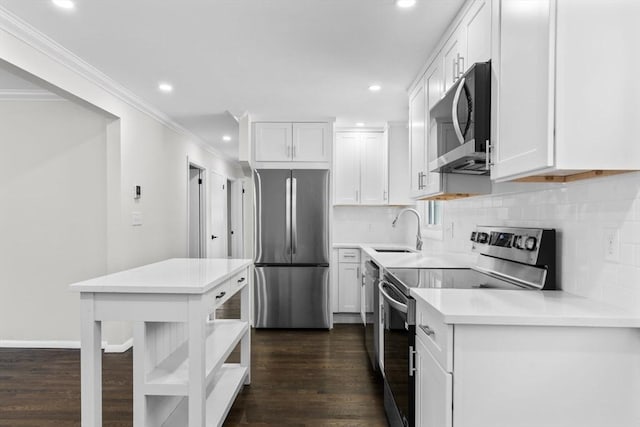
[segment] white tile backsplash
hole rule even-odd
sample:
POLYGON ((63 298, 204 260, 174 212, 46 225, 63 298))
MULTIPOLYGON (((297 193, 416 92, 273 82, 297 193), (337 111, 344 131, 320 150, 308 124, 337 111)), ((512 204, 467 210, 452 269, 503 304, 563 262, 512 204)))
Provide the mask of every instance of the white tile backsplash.
POLYGON ((406 244, 413 241, 408 240, 408 236, 415 235, 415 219, 408 216, 401 219, 394 229, 391 223, 402 207, 383 206, 335 206, 333 210, 333 242, 340 243, 391 243, 406 244))
POLYGON ((562 290, 640 311, 640 173, 630 173, 621 175, 587 180, 564 184, 553 184, 542 190, 537 185, 535 191, 527 191, 527 184, 519 185, 524 192, 483 196, 445 202, 443 212, 444 229, 450 229, 453 224, 453 236, 445 232, 444 250, 468 252, 470 248, 469 235, 477 224, 490 225, 523 226, 555 228, 558 232, 559 280, 562 290), (605 247, 605 233, 607 229, 618 229, 620 238, 620 260, 616 262, 606 260, 605 247))

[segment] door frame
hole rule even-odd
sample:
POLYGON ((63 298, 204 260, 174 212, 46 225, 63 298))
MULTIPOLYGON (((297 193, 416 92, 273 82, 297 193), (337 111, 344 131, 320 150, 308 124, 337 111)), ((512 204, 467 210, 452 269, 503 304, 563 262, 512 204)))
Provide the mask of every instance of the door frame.
POLYGON ((199 235, 200 239, 200 258, 207 258, 207 252, 206 237, 208 233, 208 222, 207 207, 208 197, 206 197, 208 185, 207 174, 208 172, 206 167, 199 163, 191 159, 187 155, 186 180, 186 254, 189 258, 190 240, 190 218, 191 214, 190 197, 190 169, 195 168, 200 170, 200 176, 203 181, 200 190, 200 196, 202 203, 200 203, 200 207, 199 222, 201 226, 199 235))

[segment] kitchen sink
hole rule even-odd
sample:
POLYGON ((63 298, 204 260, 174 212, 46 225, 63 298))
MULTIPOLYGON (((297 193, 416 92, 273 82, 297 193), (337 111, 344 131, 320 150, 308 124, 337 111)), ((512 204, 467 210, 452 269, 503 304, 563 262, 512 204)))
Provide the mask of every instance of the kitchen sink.
POLYGON ((415 251, 404 249, 378 249, 374 248, 375 251, 379 253, 412 253, 415 251))

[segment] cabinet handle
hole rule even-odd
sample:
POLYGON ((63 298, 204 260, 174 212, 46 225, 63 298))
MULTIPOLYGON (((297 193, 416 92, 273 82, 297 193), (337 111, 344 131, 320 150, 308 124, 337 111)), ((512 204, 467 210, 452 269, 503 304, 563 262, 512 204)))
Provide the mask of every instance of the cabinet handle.
POLYGON ((296 147, 297 146, 293 145, 292 150, 292 156, 295 160, 296 156, 296 147))
POLYGON ((452 83, 456 83, 455 82, 457 79, 458 74, 457 69, 457 58, 453 58, 452 60, 453 64, 452 75, 452 83))
POLYGON ((360 276, 360 269, 361 268, 357 267, 356 272, 358 279, 360 276))
POLYGON ((245 281, 245 278, 243 277, 239 279, 238 278, 237 283, 241 283, 245 281))
POLYGON ((355 190, 356 195, 355 197, 357 203, 359 200, 359 190, 355 190))
POLYGON ((383 200, 386 201, 387 201, 387 191, 383 191, 383 200))
POLYGON ((413 376, 416 371, 415 364, 415 359, 416 351, 415 351, 413 346, 409 346, 409 376, 413 376))
POLYGON ((491 145, 489 140, 486 140, 486 161, 485 168, 486 170, 490 170, 492 165, 494 165, 491 162, 491 153, 492 145, 491 145))
POLYGON ((226 294, 226 292, 224 291, 222 292, 214 298, 219 299, 225 296, 226 294))
POLYGON ((460 77, 464 74, 465 70, 465 59, 462 55, 461 57, 458 53, 459 59, 459 64, 461 60, 461 64, 463 64, 459 66, 459 77, 460 77))
POLYGON ((432 337, 434 340, 435 338, 435 331, 428 326, 424 325, 420 325, 419 327, 426 335, 432 337))
POLYGON ((353 254, 346 254, 342 256, 345 258, 354 258, 357 256, 353 254))
POLYGON ((291 156, 291 146, 288 145, 286 149, 287 151, 287 158, 290 158, 291 156))

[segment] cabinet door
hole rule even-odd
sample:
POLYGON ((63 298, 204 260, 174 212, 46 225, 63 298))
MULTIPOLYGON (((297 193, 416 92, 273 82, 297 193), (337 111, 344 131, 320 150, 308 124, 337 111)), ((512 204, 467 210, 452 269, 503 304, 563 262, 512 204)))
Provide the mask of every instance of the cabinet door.
POLYGON ((445 91, 449 89, 458 79, 461 74, 465 72, 468 67, 466 56, 466 32, 464 26, 460 26, 451 36, 445 45, 443 50, 444 54, 444 74, 445 78, 444 87, 445 91))
POLYGON ((467 53, 464 66, 468 69, 474 62, 487 62, 491 57, 491 0, 477 0, 467 14, 464 20, 464 24, 466 33, 467 53))
POLYGON ((329 125, 326 123, 293 123, 293 148, 292 155, 293 161, 300 162, 328 162, 330 158, 330 143, 331 139, 329 133, 329 125))
POLYGON ((420 84, 413 92, 410 96, 409 103, 409 127, 410 149, 410 157, 409 161, 411 178, 411 196, 415 197, 423 190, 423 180, 425 153, 425 93, 423 84, 420 84))
POLYGON ((358 280, 359 276, 359 264, 353 263, 340 263, 338 269, 339 267, 338 281, 339 285, 338 302, 338 311, 342 313, 360 313, 360 297, 361 287, 358 280))
POLYGON ((378 132, 376 133, 365 133, 361 134, 360 149, 361 171, 360 179, 361 189, 361 204, 370 205, 382 205, 387 204, 388 198, 388 177, 387 172, 388 168, 387 157, 388 150, 386 137, 384 133, 378 132))
MULTIPOLYGON (((430 163, 438 158, 437 142, 437 123, 429 116, 429 111, 442 97, 444 93, 444 76, 443 63, 440 57, 431 64, 426 73, 425 80, 426 99, 427 105, 425 116, 426 129, 425 140, 425 159, 426 171, 430 170, 430 163)), ((426 172, 423 181, 424 193, 431 195, 441 193, 442 189, 442 175, 438 172, 426 172)))
POLYGON ((415 388, 416 394, 415 398, 416 418, 415 423, 416 427, 452 427, 452 402, 453 396, 452 375, 444 371, 437 361, 432 357, 429 351, 420 338, 416 336, 416 383, 415 388))
POLYGON ((335 154, 334 169, 334 204, 347 205, 359 204, 360 200, 360 159, 359 150, 360 138, 357 133, 338 132, 336 135, 335 154))
POLYGON ((501 8, 498 14, 499 24, 492 26, 499 34, 499 52, 497 57, 493 59, 493 72, 496 80, 500 84, 492 86, 492 101, 496 106, 492 120, 497 120, 497 132, 492 138, 494 146, 491 179, 501 179, 520 175, 553 166, 554 160, 553 133, 553 112, 554 108, 549 77, 549 41, 552 23, 550 21, 550 0, 533 1, 527 8, 527 13, 522 13, 522 4, 518 2, 501 2, 501 8))
POLYGON ((290 161, 292 158, 292 123, 256 123, 254 128, 255 132, 255 161, 290 161))

